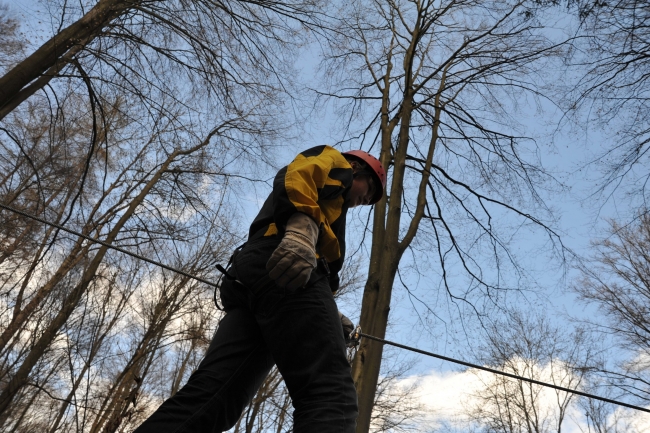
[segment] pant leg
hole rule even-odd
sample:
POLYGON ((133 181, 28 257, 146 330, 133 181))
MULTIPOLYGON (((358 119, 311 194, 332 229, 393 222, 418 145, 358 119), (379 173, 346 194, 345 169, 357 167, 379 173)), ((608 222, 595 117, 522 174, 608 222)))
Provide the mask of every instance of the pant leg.
POLYGON ((273 360, 263 340, 260 330, 252 313, 244 308, 235 308, 228 311, 219 326, 202 362, 183 388, 160 406, 156 412, 137 429, 136 433, 168 433, 176 432, 209 433, 226 431, 235 425, 245 407, 252 399, 273 365, 273 360))
POLYGON ((137 433, 221 432, 233 426, 269 372, 275 360, 289 390, 294 407, 294 433, 316 432, 320 433, 339 432, 352 433, 355 429, 357 410, 356 394, 346 357, 344 339, 336 306, 326 277, 314 271, 307 287, 288 293, 271 283, 262 288, 255 287, 260 275, 266 275, 265 265, 278 240, 266 240, 262 243, 247 246, 240 253, 234 264, 237 276, 249 289, 243 290, 249 302, 229 307, 223 296, 236 290, 222 290, 222 300, 228 312, 221 322, 203 361, 184 387, 176 395, 169 399, 146 421, 137 429, 137 433))
POLYGON ((259 296, 254 307, 255 314, 266 343, 288 388, 294 408, 294 433, 316 432, 321 433, 351 433, 355 431, 358 412, 356 391, 351 376, 351 369, 347 360, 344 338, 337 307, 326 277, 315 272, 306 288, 287 293, 278 301, 273 287, 259 296))

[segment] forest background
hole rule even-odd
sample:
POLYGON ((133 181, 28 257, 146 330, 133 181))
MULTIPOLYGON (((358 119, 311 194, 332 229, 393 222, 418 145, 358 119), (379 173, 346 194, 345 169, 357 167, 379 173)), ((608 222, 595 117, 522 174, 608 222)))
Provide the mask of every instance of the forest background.
MULTIPOLYGON (((350 213, 349 256, 338 303, 368 333, 442 354, 649 407, 650 221, 645 203, 648 169, 645 154, 649 140, 650 6, 644 2, 534 1, 353 1, 342 4, 314 1, 57 1, 7 1, 0 6, 0 202, 208 280, 218 281, 217 268, 246 237, 246 228, 269 191, 274 172, 301 150, 324 142, 345 150, 358 147, 378 155, 390 170, 388 197, 370 209, 350 213)), ((90 242, 4 209, 0 213, 0 430, 5 431, 132 431, 158 404, 177 391, 198 364, 221 315, 212 302, 213 287, 90 242)), ((352 366, 362 405, 358 431, 619 432, 650 431, 650 419, 644 414, 430 360, 364 341, 352 366)), ((291 405, 278 373, 272 373, 233 431, 291 431, 291 405)))

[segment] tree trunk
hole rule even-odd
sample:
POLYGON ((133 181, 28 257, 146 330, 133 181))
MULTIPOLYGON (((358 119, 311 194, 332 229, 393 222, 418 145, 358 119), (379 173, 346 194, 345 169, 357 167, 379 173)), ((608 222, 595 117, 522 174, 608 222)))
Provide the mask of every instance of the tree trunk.
MULTIPOLYGON (((54 36, 28 57, 0 78, 0 112, 4 115, 8 114, 4 108, 12 104, 21 91, 33 81, 39 79, 49 69, 57 70, 62 57, 71 49, 76 46, 86 44, 99 34, 104 27, 113 20, 135 6, 140 1, 136 0, 127 1, 123 0, 100 0, 90 11, 77 21, 54 36)), ((40 83, 41 87, 45 85, 49 79, 40 83)), ((38 88, 30 88, 31 93, 35 92, 38 88)))
MULTIPOLYGON (((380 338, 385 338, 393 284, 401 255, 399 237, 404 176, 406 169, 406 160, 409 136, 410 118, 412 110, 412 95, 407 94, 404 101, 397 148, 393 160, 393 177, 388 204, 385 197, 378 203, 377 210, 387 207, 387 213, 375 212, 373 230, 378 226, 377 233, 373 233, 373 242, 369 275, 364 292, 360 323, 361 329, 365 332, 380 338)), ((369 430, 383 351, 383 345, 374 341, 367 340, 362 343, 353 362, 353 377, 357 390, 359 405, 359 416, 357 422, 357 432, 368 432, 369 430)), ((383 151, 384 147, 390 146, 390 142, 382 143, 382 163, 387 162, 390 156, 383 151)), ((390 135, 382 137, 390 140, 390 135)))
POLYGON ((8 101, 5 105, 0 108, 0 120, 4 119, 11 112, 23 102, 39 90, 47 85, 76 55, 80 51, 81 51, 91 38, 87 38, 89 39, 82 41, 77 45, 73 47, 51 67, 29 85, 23 88, 8 101))
MULTIPOLYGON (((412 65, 420 28, 419 20, 413 28, 411 44, 405 55, 404 61, 405 79, 403 100, 401 106, 401 114, 390 120, 387 115, 390 98, 389 80, 392 65, 390 56, 384 81, 381 115, 382 148, 380 158, 383 165, 388 168, 392 161, 393 172, 389 198, 384 197, 376 206, 373 221, 373 238, 369 271, 363 297, 360 324, 362 330, 371 335, 384 339, 386 332, 393 286, 401 257, 413 240, 423 217, 426 204, 426 194, 434 152, 438 138, 441 108, 440 94, 445 85, 447 67, 444 69, 435 101, 435 117, 432 127, 432 134, 417 196, 417 205, 407 231, 400 241, 400 228, 402 216, 402 205, 412 114, 415 109, 412 65), (398 121, 400 126, 395 151, 391 156, 392 135, 398 121)), ((358 396, 359 412, 356 432, 361 433, 369 432, 383 353, 383 344, 370 340, 364 340, 361 345, 353 361, 352 373, 358 396)))

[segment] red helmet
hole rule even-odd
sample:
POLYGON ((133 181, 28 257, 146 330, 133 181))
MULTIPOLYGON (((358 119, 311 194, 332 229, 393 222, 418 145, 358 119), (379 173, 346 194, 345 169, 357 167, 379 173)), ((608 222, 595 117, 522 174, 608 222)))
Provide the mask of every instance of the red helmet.
POLYGON ((377 187, 377 190, 370 204, 374 204, 382 198, 386 187, 386 172, 381 163, 378 159, 366 152, 361 150, 351 150, 353 151, 343 152, 342 154, 364 162, 367 166, 370 172, 374 175, 377 187))

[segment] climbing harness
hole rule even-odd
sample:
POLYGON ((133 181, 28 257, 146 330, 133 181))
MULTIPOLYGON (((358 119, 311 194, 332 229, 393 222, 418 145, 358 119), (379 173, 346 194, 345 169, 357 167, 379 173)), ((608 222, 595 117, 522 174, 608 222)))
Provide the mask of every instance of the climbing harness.
POLYGON ((214 287, 213 296, 213 300, 216 308, 220 311, 224 311, 224 309, 219 303, 217 299, 217 293, 221 286, 221 283, 224 276, 228 279, 232 281, 237 284, 243 285, 235 276, 231 275, 228 271, 231 267, 236 257, 243 247, 245 245, 243 244, 237 247, 231 256, 225 268, 221 264, 217 264, 216 267, 221 274, 214 287))
MULTIPOLYGON (((650 413, 650 409, 644 408, 619 401, 602 397, 584 392, 520 376, 506 372, 475 364, 411 347, 377 337, 362 332, 358 325, 350 334, 350 341, 354 343, 354 347, 359 346, 362 337, 384 344, 391 345, 406 350, 465 366, 503 376, 562 391, 644 412, 650 413)), ((217 289, 220 285, 172 267, 139 255, 65 227, 0 203, 1 208, 45 224, 90 241, 107 247, 165 269, 206 284, 217 289)), ((218 264, 217 269, 225 275, 231 277, 227 270, 218 264)), ((215 292, 215 304, 216 302, 216 290, 215 292)))

